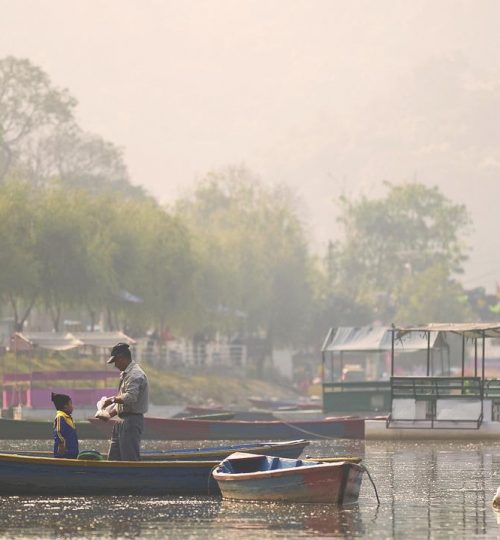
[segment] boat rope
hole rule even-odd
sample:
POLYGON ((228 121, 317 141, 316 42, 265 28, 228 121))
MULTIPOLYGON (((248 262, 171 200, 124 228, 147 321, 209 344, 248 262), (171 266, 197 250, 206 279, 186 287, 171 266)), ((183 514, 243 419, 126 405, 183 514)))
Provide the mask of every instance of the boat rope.
POLYGON ((293 424, 289 423, 284 420, 280 419, 279 421, 288 427, 289 427, 305 434, 310 435, 316 438, 320 438, 328 440, 336 440, 340 437, 336 437, 328 436, 313 432, 307 430, 299 427, 293 424))
POLYGON ((210 483, 213 478, 213 473, 220 465, 220 463, 217 463, 210 471, 210 473, 208 477, 207 486, 207 495, 209 496, 211 495, 210 490, 210 483))
POLYGON ((380 501, 377 489, 374 481, 366 465, 362 464, 353 464, 360 468, 365 472, 366 472, 371 483, 374 489, 375 494, 377 501, 377 505, 380 506, 380 501))

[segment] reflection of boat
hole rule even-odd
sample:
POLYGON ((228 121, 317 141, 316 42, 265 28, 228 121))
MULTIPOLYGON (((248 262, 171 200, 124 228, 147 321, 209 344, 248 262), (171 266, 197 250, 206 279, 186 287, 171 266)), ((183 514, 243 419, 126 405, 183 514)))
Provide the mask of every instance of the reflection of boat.
MULTIPOLYGON (((267 454, 271 453, 280 457, 293 458, 298 458, 306 447, 310 444, 308 440, 302 440, 279 442, 254 443, 230 445, 226 445, 214 447, 196 448, 187 448, 164 451, 141 451, 141 461, 189 460, 221 460, 238 451, 249 452, 256 454, 267 454)), ((45 457, 52 457, 54 452, 34 451, 19 451, 17 452, 4 452, 7 454, 13 454, 26 456, 45 457)))
MULTIPOLYGON (((144 422, 146 431, 159 440, 288 440, 298 436, 305 436, 309 439, 335 438, 353 439, 364 438, 364 418, 331 418, 319 420, 285 421, 212 421, 189 420, 165 418, 146 417, 144 422)), ((109 436, 112 430, 113 421, 103 422, 96 419, 90 419, 91 422, 109 436)))
POLYGON ((233 529, 241 530, 241 534, 251 529, 253 537, 267 538, 278 530, 283 537, 305 537, 310 538, 320 536, 351 538, 357 537, 366 533, 358 503, 342 507, 331 505, 309 503, 259 502, 239 501, 223 499, 219 509, 217 520, 218 525, 226 531, 233 529))
POLYGON ((352 505, 342 508, 336 508, 332 511, 322 512, 321 511, 305 513, 303 524, 305 528, 324 535, 347 538, 351 538, 363 535, 366 533, 365 529, 363 525, 362 518, 358 503, 353 503, 352 505))
POLYGON ((330 463, 323 463, 319 461, 290 459, 239 452, 227 457, 212 473, 217 482, 224 498, 242 500, 305 502, 323 502, 339 504, 350 504, 358 500, 362 477, 364 469, 356 463, 345 461, 330 463))
POLYGON ((184 494, 189 495, 218 494, 219 490, 211 477, 211 471, 219 462, 218 460, 204 461, 157 461, 123 462, 93 461, 48 458, 7 454, 0 454, 0 495, 96 495, 100 494, 168 495, 184 494))

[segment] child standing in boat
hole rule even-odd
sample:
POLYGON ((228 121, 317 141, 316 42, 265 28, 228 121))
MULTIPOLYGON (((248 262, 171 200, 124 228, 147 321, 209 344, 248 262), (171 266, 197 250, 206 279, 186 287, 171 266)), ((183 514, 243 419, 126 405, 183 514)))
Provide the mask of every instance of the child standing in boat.
POLYGON ((57 410, 56 416, 54 422, 54 427, 53 431, 54 437, 54 458, 76 459, 79 453, 78 444, 78 439, 74 420, 71 415, 73 408, 72 400, 69 396, 62 394, 56 394, 52 393, 51 398, 57 410))

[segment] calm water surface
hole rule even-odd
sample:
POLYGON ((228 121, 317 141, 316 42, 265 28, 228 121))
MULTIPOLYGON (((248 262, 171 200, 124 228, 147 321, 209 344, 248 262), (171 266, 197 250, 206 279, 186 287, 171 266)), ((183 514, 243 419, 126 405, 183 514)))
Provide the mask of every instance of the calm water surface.
MULTIPOLYGON (((377 485, 382 504, 377 507, 372 487, 365 475, 358 505, 341 509, 331 505, 235 503, 207 497, 57 497, 0 497, 0 538, 120 538, 125 537, 199 539, 255 539, 336 537, 341 538, 365 537, 374 538, 500 538, 500 526, 490 504, 500 480, 500 444, 451 442, 439 443, 313 442, 307 451, 310 456, 347 454, 363 456, 377 485)), ((0 441, 0 450, 33 449, 50 449, 48 442, 25 443, 0 441)), ((197 444, 146 442, 144 447, 162 449, 172 447, 193 446, 197 444)), ((106 450, 106 443, 90 441, 81 448, 106 450)))

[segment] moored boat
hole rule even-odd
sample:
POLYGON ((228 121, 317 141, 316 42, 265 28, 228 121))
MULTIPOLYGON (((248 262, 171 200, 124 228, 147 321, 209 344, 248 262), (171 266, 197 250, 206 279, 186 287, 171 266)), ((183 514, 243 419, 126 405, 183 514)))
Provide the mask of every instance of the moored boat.
POLYGON ((222 460, 235 452, 241 451, 257 454, 267 454, 272 453, 281 457, 290 458, 298 458, 310 442, 304 439, 299 440, 278 442, 271 441, 259 443, 255 442, 245 444, 227 445, 212 447, 190 448, 164 451, 160 452, 156 451, 144 452, 141 455, 142 460, 158 460, 173 459, 202 460, 222 460))
POLYGON ((289 400, 273 398, 266 399, 254 397, 251 397, 247 399, 253 406, 260 409, 277 410, 322 410, 322 402, 318 399, 305 399, 289 400))
MULTIPOLYGON (((163 451, 150 450, 141 452, 141 461, 189 460, 194 461, 207 460, 220 461, 232 454, 238 451, 256 454, 271 454, 288 458, 298 458, 306 447, 310 444, 307 440, 302 439, 293 441, 253 443, 230 445, 224 445, 213 447, 208 447, 186 448, 163 451)), ((20 451, 16 452, 4 452, 7 454, 12 454, 39 457, 53 457, 53 452, 45 451, 20 451)))
MULTIPOLYGON (((39 440, 52 439, 53 435, 53 420, 19 420, 0 418, 0 440, 39 440)), ((108 439, 112 430, 100 429, 99 423, 102 424, 102 421, 95 419, 97 423, 93 423, 86 420, 76 420, 76 426, 79 439, 98 440, 108 439)), ((146 426, 142 435, 142 440, 156 440, 159 436, 149 430, 148 426, 146 426)))
MULTIPOLYGON (((137 461, 108 461, 104 460, 60 459, 27 455, 0 453, 0 495, 156 495, 220 495, 220 490, 212 474, 213 469, 220 464, 220 460, 189 460, 137 461)), ((325 458, 335 460, 342 458, 325 458)))
POLYGON ((208 414, 196 415, 181 416, 178 418, 182 418, 194 420, 229 420, 234 418, 234 413, 230 412, 222 412, 218 413, 212 413, 208 414))
POLYGON ((178 460, 174 461, 105 461, 62 459, 6 454, 0 454, 0 495, 131 495, 196 495, 219 494, 218 486, 211 476, 211 471, 220 462, 217 460, 189 461, 178 460))
POLYGON ((217 482, 224 498, 239 500, 331 503, 340 505, 354 503, 358 500, 364 468, 351 460, 326 463, 320 461, 287 459, 274 456, 266 456, 239 452, 227 457, 212 473, 217 482))
MULTIPOLYGON (((145 417, 145 429, 159 440, 288 440, 298 436, 305 436, 309 439, 364 439, 364 419, 353 417, 330 418, 317 420, 286 421, 282 420, 266 421, 227 421, 193 420, 165 418, 145 417)), ((89 419, 93 424, 108 435, 112 432, 113 421, 103 422, 96 419, 89 419)))

